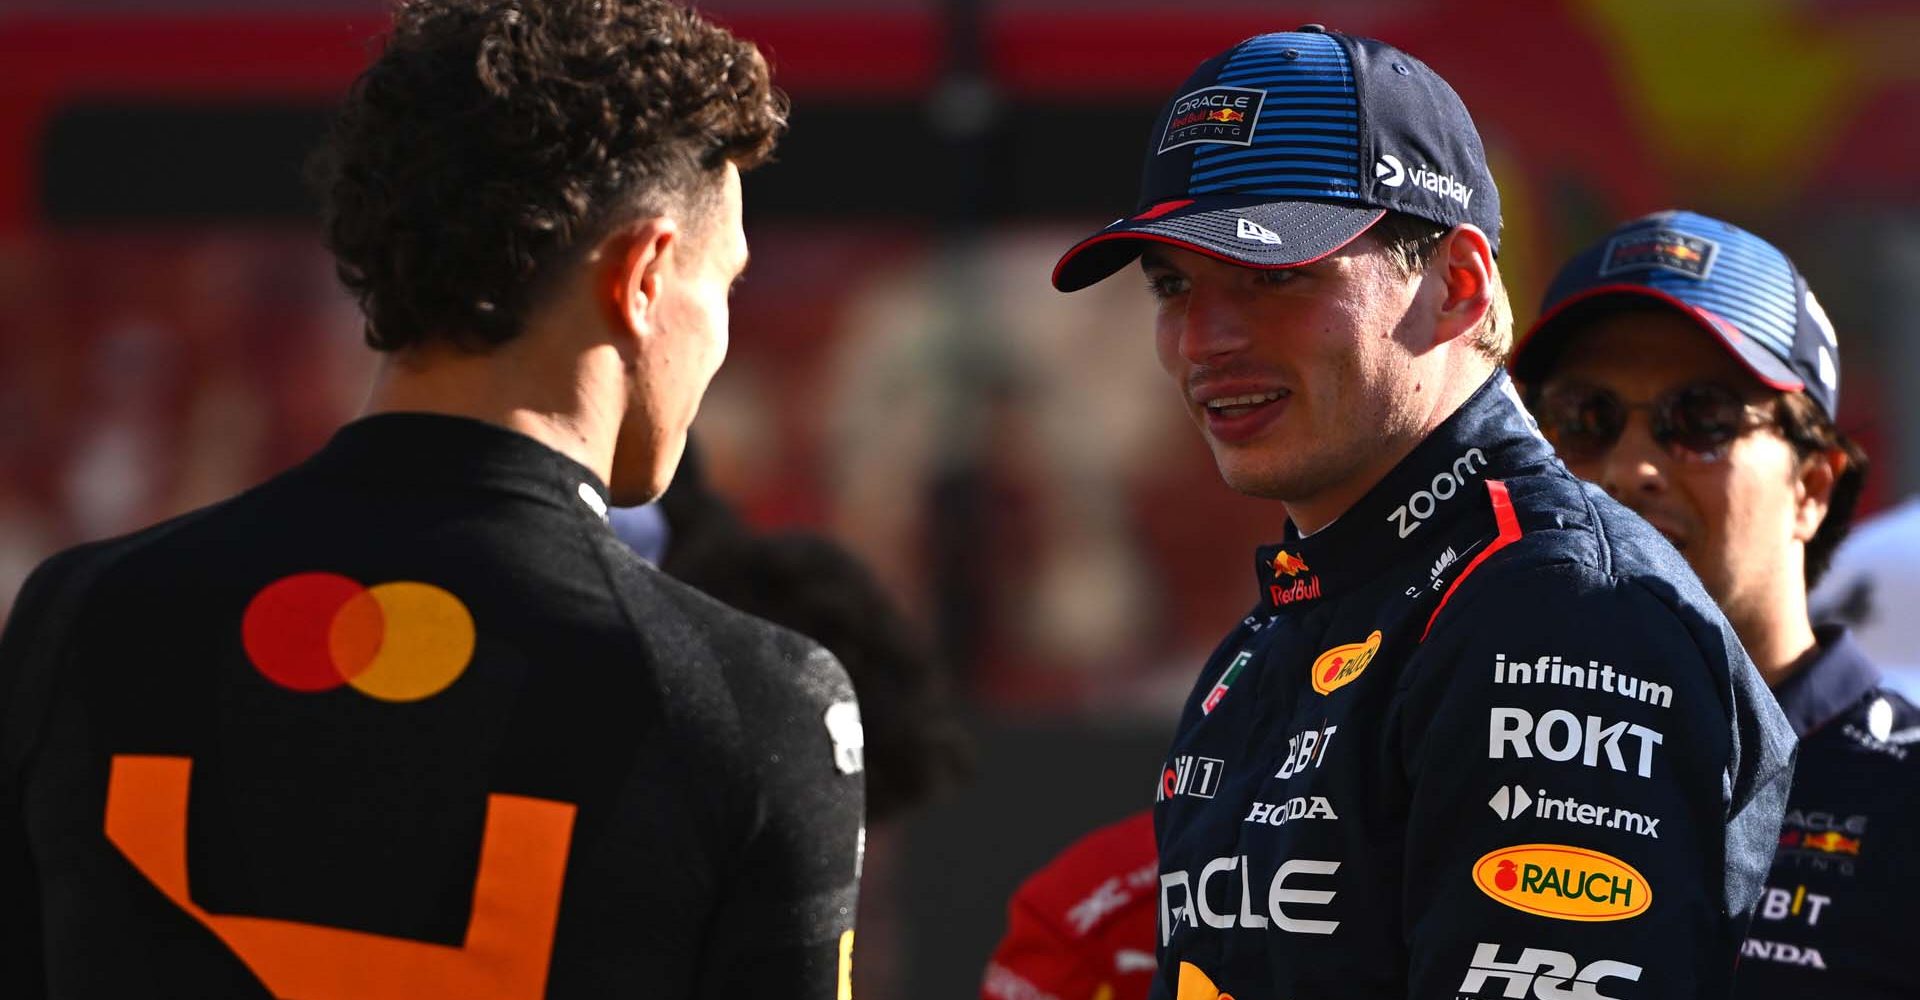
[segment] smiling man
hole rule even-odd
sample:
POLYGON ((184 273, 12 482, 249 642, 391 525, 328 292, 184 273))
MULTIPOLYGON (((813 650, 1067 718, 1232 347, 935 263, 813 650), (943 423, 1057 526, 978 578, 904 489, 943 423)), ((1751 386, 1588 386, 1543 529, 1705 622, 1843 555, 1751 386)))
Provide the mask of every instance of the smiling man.
POLYGON ((1839 386, 1838 344, 1831 323, 1799 272, 1778 249, 1743 229, 1693 213, 1674 211, 1634 219, 1569 261, 1551 287, 1541 317, 1517 350, 1514 363, 1547 435, 1570 468, 1643 516, 1678 548, 1725 612, 1802 740, 1790 804, 1769 883, 1742 951, 1737 995, 1744 998, 1839 996, 1864 999, 1914 996, 1920 985, 1908 956, 1908 929, 1887 916, 1900 911, 1920 880, 1913 829, 1920 756, 1909 752, 1920 710, 1880 684, 1879 674, 1842 627, 1811 625, 1807 597, 1847 531, 1865 474, 1865 454, 1833 425, 1839 386))
POLYGON ((1500 202, 1473 122, 1453 89, 1417 59, 1382 43, 1310 27, 1248 39, 1202 64, 1162 112, 1151 134, 1137 209, 1069 250, 1054 272, 1056 286, 1070 292, 1140 261, 1157 302, 1156 353, 1232 488, 1276 502, 1276 536, 1254 559, 1258 603, 1202 668, 1162 770, 1156 811, 1159 911, 1157 997, 1495 997, 1688 998, 1725 996, 1746 915, 1759 896, 1785 799, 1793 736, 1722 616, 1672 547, 1643 522, 1556 463, 1501 369, 1511 330, 1498 270, 1500 202))

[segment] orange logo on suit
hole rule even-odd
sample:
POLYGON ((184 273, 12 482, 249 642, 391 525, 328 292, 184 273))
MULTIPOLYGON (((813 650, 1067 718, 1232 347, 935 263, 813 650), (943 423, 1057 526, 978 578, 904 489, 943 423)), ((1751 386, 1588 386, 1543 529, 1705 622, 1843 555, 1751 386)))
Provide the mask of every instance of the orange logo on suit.
MULTIPOLYGON (((464 1000, 537 1000, 544 996, 576 810, 573 804, 517 795, 489 794, 466 937, 458 947, 288 920, 211 913, 192 901, 187 873, 188 809, 193 761, 186 757, 115 754, 110 763, 104 826, 109 841, 166 897, 223 941, 277 997, 304 1000, 411 1000, 422 997, 458 997, 464 1000)), ((473 619, 463 603, 440 587, 404 581, 367 587, 335 574, 307 573, 283 578, 265 588, 248 604, 241 633, 248 657, 264 677, 289 690, 311 693, 346 685, 382 702, 406 703, 432 696, 454 682, 467 668, 475 646, 473 619)))

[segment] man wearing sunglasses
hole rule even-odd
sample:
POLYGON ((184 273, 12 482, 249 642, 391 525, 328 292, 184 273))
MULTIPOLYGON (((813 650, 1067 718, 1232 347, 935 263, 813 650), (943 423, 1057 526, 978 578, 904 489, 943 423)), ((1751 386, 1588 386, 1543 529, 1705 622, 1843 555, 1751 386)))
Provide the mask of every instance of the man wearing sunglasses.
POLYGON ((1790 802, 1768 884, 1743 948, 1736 996, 1749 997, 1913 997, 1920 984, 1898 921, 1920 879, 1915 839, 1920 746, 1909 746, 1920 712, 1888 689, 1843 628, 1812 626, 1806 598, 1847 530, 1866 470, 1865 454, 1833 426, 1838 386, 1838 345, 1829 321, 1802 277, 1779 249, 1730 224, 1688 212, 1664 212, 1631 221, 1567 263, 1550 288, 1540 319, 1518 346, 1513 364, 1546 435, 1570 468, 1640 514, 1680 550, 1727 615, 1802 741, 1790 802))
POLYGON ((1308 27, 1247 39, 1201 64, 1163 109, 1149 138, 1137 208, 1067 251, 1053 278, 1067 292, 1139 263, 1156 302, 1156 354, 1230 487, 1275 502, 1274 543, 1256 553, 1257 602, 1201 669, 1157 781, 1157 998, 1685 998, 1726 996, 1745 918, 1759 897, 1787 790, 1793 736, 1721 614, 1670 544, 1556 463, 1502 369, 1511 334, 1498 269, 1500 202, 1477 131, 1457 93, 1421 61, 1385 43, 1308 27))

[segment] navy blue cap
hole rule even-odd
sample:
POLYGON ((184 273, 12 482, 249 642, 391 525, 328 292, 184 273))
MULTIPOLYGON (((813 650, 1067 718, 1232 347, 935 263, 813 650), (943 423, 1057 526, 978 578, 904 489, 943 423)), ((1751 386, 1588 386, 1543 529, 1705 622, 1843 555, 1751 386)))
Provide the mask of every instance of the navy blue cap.
POLYGON ((1149 241, 1170 244, 1245 266, 1276 269, 1311 263, 1344 247, 1392 209, 1448 227, 1469 222, 1484 231, 1497 254, 1500 236, 1500 201, 1476 127, 1457 93, 1425 64, 1388 44, 1310 26, 1250 38, 1201 64, 1159 115, 1149 139, 1136 210, 1069 249, 1054 269, 1053 283, 1066 292, 1100 281, 1135 260, 1149 241))
POLYGON ((1805 280, 1784 253, 1760 237, 1727 222, 1688 211, 1671 210, 1634 218, 1576 256, 1557 274, 1546 295, 1539 320, 1517 341, 1510 367, 1520 380, 1534 382, 1548 371, 1560 351, 1564 334, 1594 309, 1628 298, 1665 303, 1700 324, 1763 384, 1781 391, 1805 391, 1831 419, 1837 411, 1839 380, 1838 347, 1833 326, 1805 280))

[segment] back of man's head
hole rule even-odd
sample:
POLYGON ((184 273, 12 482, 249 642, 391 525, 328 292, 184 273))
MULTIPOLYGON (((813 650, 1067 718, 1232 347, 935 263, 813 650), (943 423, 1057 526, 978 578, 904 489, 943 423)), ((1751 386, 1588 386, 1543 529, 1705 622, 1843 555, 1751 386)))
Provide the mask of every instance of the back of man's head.
POLYGON ((697 218, 729 162, 744 170, 764 162, 785 125, 786 105, 757 49, 681 6, 661 0, 403 0, 382 53, 352 86, 315 168, 325 205, 327 239, 342 280, 363 305, 369 346, 394 352, 438 340, 481 351, 515 338, 545 290, 616 225, 667 211, 697 218))

